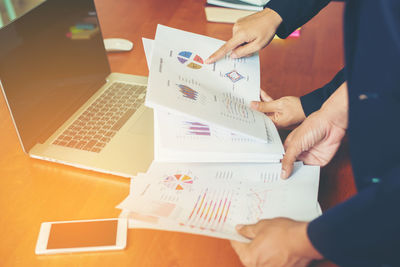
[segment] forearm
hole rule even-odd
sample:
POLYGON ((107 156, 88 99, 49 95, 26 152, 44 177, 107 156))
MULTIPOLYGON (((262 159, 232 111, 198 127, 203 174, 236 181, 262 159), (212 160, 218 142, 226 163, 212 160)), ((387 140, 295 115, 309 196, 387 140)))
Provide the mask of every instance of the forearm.
POLYGON ((343 129, 347 129, 348 123, 348 109, 349 111, 348 97, 347 82, 344 82, 328 99, 321 107, 321 112, 323 112, 330 121, 330 122, 343 129))
POLYGON ((300 99, 305 115, 308 116, 312 113, 320 109, 323 104, 336 90, 336 89, 346 81, 344 68, 338 72, 330 82, 326 84, 322 87, 311 92, 305 95, 300 97, 300 99))
POLYGON ((308 227, 309 223, 305 222, 300 224, 296 227, 292 229, 292 233, 289 234, 294 238, 292 238, 292 242, 288 242, 288 244, 292 245, 292 249, 293 253, 300 257, 303 257, 312 260, 318 260, 323 258, 322 254, 314 247, 310 240, 308 236, 308 227))

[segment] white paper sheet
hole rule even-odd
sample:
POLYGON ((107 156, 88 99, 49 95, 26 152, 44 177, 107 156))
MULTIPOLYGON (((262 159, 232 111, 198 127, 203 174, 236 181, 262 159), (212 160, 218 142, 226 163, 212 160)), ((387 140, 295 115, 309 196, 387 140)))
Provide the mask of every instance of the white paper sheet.
POLYGON ((268 143, 262 143, 254 139, 219 128, 165 112, 155 110, 154 116, 155 160, 167 162, 279 162, 283 155, 284 151, 283 146, 276 128, 270 120, 265 121, 268 131, 268 143))
POLYGON ((147 65, 148 65, 148 69, 150 70, 150 65, 152 60, 153 48, 154 44, 154 40, 146 38, 142 38, 142 41, 145 53, 147 65))
POLYGON ((245 239, 236 233, 234 227, 238 224, 254 223, 261 219, 279 217, 287 217, 299 220, 311 220, 320 214, 316 208, 319 176, 319 167, 305 166, 301 164, 296 164, 294 172, 289 180, 280 180, 281 164, 181 164, 171 164, 154 162, 147 174, 132 180, 133 185, 131 194, 117 207, 130 212, 131 219, 139 222, 137 228, 142 225, 146 228, 185 232, 235 240, 245 241, 245 239))
POLYGON ((260 68, 258 55, 247 58, 235 59, 225 58, 211 65, 203 64, 206 58, 224 43, 223 41, 158 25, 150 67, 149 81, 146 98, 146 105, 156 109, 161 109, 195 119, 202 123, 207 123, 214 126, 218 126, 262 141, 267 142, 268 138, 264 114, 250 109, 249 104, 251 100, 259 100, 260 84, 260 68))

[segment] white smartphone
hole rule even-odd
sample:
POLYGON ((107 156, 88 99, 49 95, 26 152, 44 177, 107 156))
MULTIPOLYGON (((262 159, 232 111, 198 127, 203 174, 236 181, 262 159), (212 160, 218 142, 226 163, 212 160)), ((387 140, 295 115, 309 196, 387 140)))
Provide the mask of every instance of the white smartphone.
POLYGON ((107 250, 118 250, 126 248, 127 232, 127 220, 122 218, 115 218, 113 219, 83 220, 71 221, 47 222, 42 222, 35 251, 36 254, 51 254, 64 253, 107 250))

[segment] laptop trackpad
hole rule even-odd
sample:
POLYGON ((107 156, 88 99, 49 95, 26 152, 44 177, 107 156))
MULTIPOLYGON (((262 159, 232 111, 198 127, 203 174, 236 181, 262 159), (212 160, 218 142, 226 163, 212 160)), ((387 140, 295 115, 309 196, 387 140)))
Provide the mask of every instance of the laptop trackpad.
POLYGON ((153 131, 154 126, 153 119, 153 113, 152 109, 146 108, 146 109, 141 115, 134 123, 129 129, 128 131, 130 134, 139 135, 152 135, 154 130, 153 131))

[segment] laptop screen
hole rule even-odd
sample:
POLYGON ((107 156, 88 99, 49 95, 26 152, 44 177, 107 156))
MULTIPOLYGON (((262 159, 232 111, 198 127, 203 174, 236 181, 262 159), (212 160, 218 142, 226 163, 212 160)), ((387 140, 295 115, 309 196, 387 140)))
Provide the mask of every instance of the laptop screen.
POLYGON ((102 86, 110 72, 93 0, 48 0, 37 7, 11 23, 0 30, 0 80, 21 139, 26 153, 37 143, 43 143, 58 128, 102 86))

